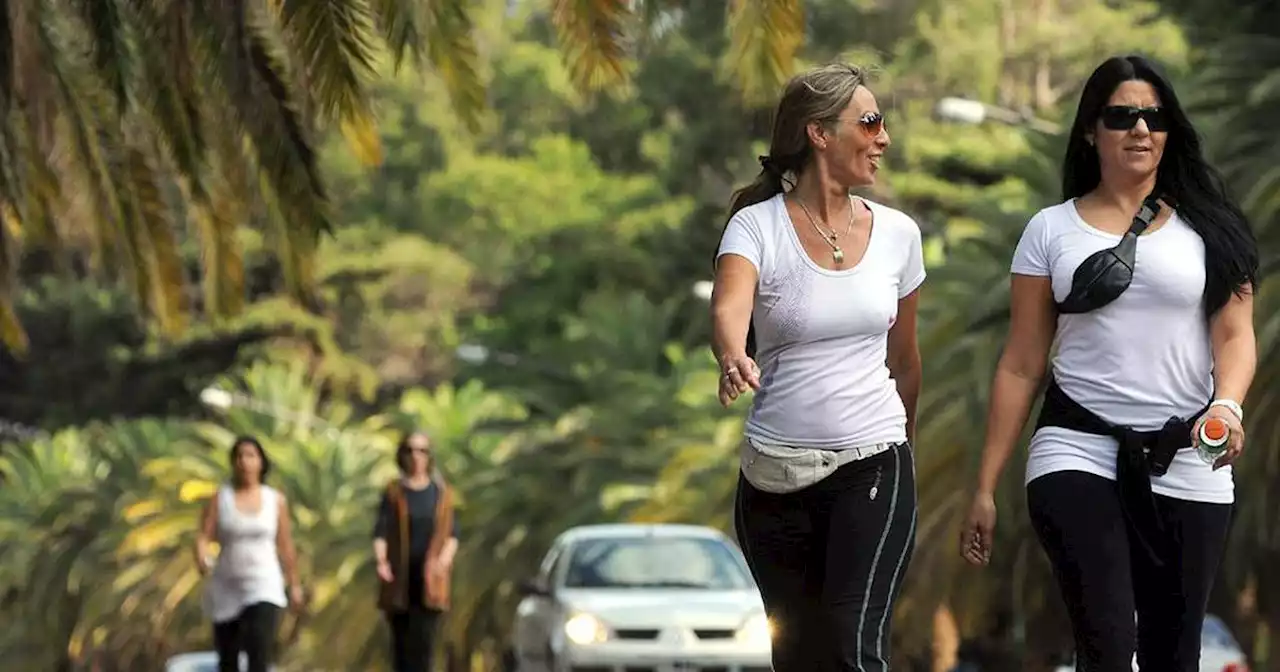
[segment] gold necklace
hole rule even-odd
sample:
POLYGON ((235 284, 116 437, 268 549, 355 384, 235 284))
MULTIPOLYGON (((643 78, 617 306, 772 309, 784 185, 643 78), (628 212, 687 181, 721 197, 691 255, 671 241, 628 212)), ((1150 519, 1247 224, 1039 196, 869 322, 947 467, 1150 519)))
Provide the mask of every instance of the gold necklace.
MULTIPOLYGON (((838 265, 842 264, 844 260, 844 254, 841 248, 837 243, 837 235, 833 227, 829 233, 823 231, 803 201, 797 196, 795 199, 805 213, 811 224, 824 240, 832 249, 833 260, 838 265)), ((849 223, 845 235, 847 236, 851 232, 854 221, 854 207, 852 198, 850 196, 850 210, 849 223)))

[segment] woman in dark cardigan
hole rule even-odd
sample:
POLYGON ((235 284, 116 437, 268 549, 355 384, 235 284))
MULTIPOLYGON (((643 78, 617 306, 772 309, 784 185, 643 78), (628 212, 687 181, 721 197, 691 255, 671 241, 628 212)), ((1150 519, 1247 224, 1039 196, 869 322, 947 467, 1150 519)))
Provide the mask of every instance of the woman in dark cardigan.
POLYGON ((388 484, 380 505, 374 532, 374 551, 380 585, 379 608, 386 614, 392 633, 393 669, 397 672, 425 672, 430 669, 440 615, 449 608, 452 563, 457 550, 457 530, 452 491, 435 467, 429 435, 420 431, 404 436, 395 455, 402 475, 388 484))

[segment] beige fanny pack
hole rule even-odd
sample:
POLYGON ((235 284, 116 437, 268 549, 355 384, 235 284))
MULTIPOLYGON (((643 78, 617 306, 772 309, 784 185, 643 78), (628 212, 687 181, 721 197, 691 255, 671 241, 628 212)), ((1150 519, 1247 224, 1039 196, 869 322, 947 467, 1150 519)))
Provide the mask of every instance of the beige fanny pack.
POLYGON ((740 468, 746 480, 757 489, 769 493, 782 494, 794 492, 818 483, 846 464, 882 453, 892 448, 894 444, 888 442, 841 450, 827 450, 795 447, 759 442, 753 438, 743 442, 740 451, 740 468))

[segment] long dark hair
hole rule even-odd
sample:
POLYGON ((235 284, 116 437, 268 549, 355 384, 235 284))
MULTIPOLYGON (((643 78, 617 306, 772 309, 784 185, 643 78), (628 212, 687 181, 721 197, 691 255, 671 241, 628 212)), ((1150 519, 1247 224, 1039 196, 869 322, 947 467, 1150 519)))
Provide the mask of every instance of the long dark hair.
POLYGON ((240 485, 235 467, 236 457, 240 445, 250 445, 255 448, 260 459, 261 465, 259 476, 259 484, 264 483, 271 470, 271 461, 259 440, 255 436, 238 436, 231 445, 228 457, 228 461, 231 468, 232 480, 234 484, 240 485))
MULTIPOLYGON (((725 228, 737 212, 745 208, 768 200, 785 191, 785 182, 790 181, 793 186, 801 173, 808 167, 813 153, 806 130, 811 122, 819 122, 833 128, 859 86, 866 86, 867 74, 861 67, 843 63, 832 63, 795 75, 786 85, 773 117, 769 154, 760 158, 761 170, 754 181, 734 192, 726 219, 725 228)), ((747 356, 755 357, 754 326, 749 324, 746 347, 747 356)))
POLYGON ((1256 239, 1245 214, 1227 192, 1221 175, 1205 160, 1199 136, 1184 110, 1170 82, 1155 64, 1139 55, 1110 58, 1102 63, 1087 80, 1077 110, 1063 164, 1063 200, 1083 196, 1097 187, 1101 178, 1098 151, 1086 139, 1094 130, 1100 114, 1117 88, 1126 81, 1140 80, 1149 83, 1156 91, 1169 123, 1168 139, 1157 173, 1157 193, 1172 204, 1187 223, 1204 240, 1206 260, 1206 280, 1203 302, 1206 317, 1210 317, 1227 304, 1232 295, 1256 288, 1259 271, 1259 256, 1256 239))

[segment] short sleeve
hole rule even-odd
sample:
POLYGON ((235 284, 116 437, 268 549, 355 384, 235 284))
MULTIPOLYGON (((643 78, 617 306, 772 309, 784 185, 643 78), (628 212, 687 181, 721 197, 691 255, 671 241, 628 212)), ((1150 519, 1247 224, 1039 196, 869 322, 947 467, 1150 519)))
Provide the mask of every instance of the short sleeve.
POLYGON ((1045 277, 1051 274, 1049 260, 1047 240, 1048 236, 1048 224, 1046 216, 1042 212, 1036 214, 1026 225, 1015 250, 1011 265, 1011 273, 1022 275, 1045 277))
POLYGON ((761 273, 764 250, 763 236, 758 220, 745 208, 734 214, 727 225, 721 239, 717 255, 717 261, 722 256, 728 254, 735 254, 744 257, 756 267, 757 273, 761 273))
POLYGON ((926 278, 926 273, 923 260, 922 235, 919 227, 913 220, 908 220, 909 230, 907 255, 899 279, 899 299, 905 298, 921 286, 926 278))

